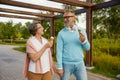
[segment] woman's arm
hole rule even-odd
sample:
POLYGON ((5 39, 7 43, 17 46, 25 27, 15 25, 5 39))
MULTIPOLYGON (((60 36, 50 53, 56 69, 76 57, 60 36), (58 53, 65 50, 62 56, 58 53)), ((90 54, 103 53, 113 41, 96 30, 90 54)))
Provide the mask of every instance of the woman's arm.
POLYGON ((36 62, 42 55, 46 49, 52 47, 53 44, 53 40, 51 40, 43 46, 40 51, 36 52, 34 48, 32 46, 28 45, 27 48, 27 53, 29 57, 30 57, 32 61, 36 62))

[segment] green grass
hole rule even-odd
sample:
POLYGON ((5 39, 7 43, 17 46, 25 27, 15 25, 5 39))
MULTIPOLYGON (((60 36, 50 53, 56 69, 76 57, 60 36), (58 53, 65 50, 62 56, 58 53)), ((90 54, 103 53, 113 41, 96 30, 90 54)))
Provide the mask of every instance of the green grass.
POLYGON ((103 72, 103 71, 96 68, 95 68, 91 70, 91 72, 103 75, 107 77, 115 78, 117 76, 115 75, 114 75, 109 72, 103 72))
POLYGON ((3 39, 0 43, 1 44, 8 45, 21 46, 25 46, 26 42, 26 38, 25 40, 12 40, 12 41, 9 39, 3 39))
POLYGON ((119 75, 120 71, 120 58, 117 56, 112 56, 108 54, 102 53, 100 54, 102 55, 97 56, 93 56, 93 63, 95 67, 96 68, 91 71, 96 72, 102 74, 106 76, 113 77, 115 78, 118 73, 119 75))
POLYGON ((11 44, 11 41, 7 39, 8 40, 2 40, 4 41, 0 42, 0 44, 7 45, 20 46, 18 47, 12 48, 15 50, 20 51, 25 53, 26 51, 26 47, 25 49, 26 44, 26 40, 14 40, 11 44))
POLYGON ((0 44, 7 45, 19 46, 25 46, 27 44, 21 44, 11 43, 13 44, 9 43, 0 43, 0 44))
POLYGON ((96 67, 92 70, 91 71, 93 72, 102 74, 106 76, 116 78, 116 75, 119 74, 120 74, 120 40, 118 40, 115 42, 114 40, 104 39, 95 39, 94 41, 93 39, 93 44, 92 48, 93 46, 92 52, 93 50, 92 56, 93 54, 93 66, 94 66, 96 67))
POLYGON ((17 47, 12 49, 15 49, 13 50, 22 51, 20 52, 26 53, 26 48, 24 47, 17 47))

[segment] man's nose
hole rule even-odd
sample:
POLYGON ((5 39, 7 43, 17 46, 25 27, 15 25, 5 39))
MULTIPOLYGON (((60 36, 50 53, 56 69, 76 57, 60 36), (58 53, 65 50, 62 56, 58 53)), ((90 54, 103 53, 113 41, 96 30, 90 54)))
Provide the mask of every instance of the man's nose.
POLYGON ((68 21, 68 18, 63 19, 66 21, 68 21))

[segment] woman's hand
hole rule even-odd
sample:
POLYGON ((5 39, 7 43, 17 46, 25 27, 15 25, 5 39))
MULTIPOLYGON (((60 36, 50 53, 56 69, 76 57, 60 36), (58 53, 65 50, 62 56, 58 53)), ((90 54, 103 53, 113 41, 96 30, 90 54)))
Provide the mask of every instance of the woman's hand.
POLYGON ((53 44, 54 37, 51 37, 49 42, 48 40, 48 44, 47 42, 45 46, 48 48, 50 48, 54 45, 53 44))

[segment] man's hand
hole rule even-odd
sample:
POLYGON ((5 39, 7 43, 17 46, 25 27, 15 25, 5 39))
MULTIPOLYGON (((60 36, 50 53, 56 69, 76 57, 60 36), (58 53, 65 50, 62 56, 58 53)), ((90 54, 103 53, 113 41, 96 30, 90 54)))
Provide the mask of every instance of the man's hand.
POLYGON ((55 73, 57 73, 57 68, 55 64, 55 62, 53 62, 52 67, 55 73))
POLYGON ((64 73, 63 69, 57 69, 57 72, 60 77, 64 76, 63 75, 63 71, 64 73))
POLYGON ((79 35, 79 37, 82 43, 83 42, 85 41, 85 37, 82 33, 80 29, 78 29, 79 35))

